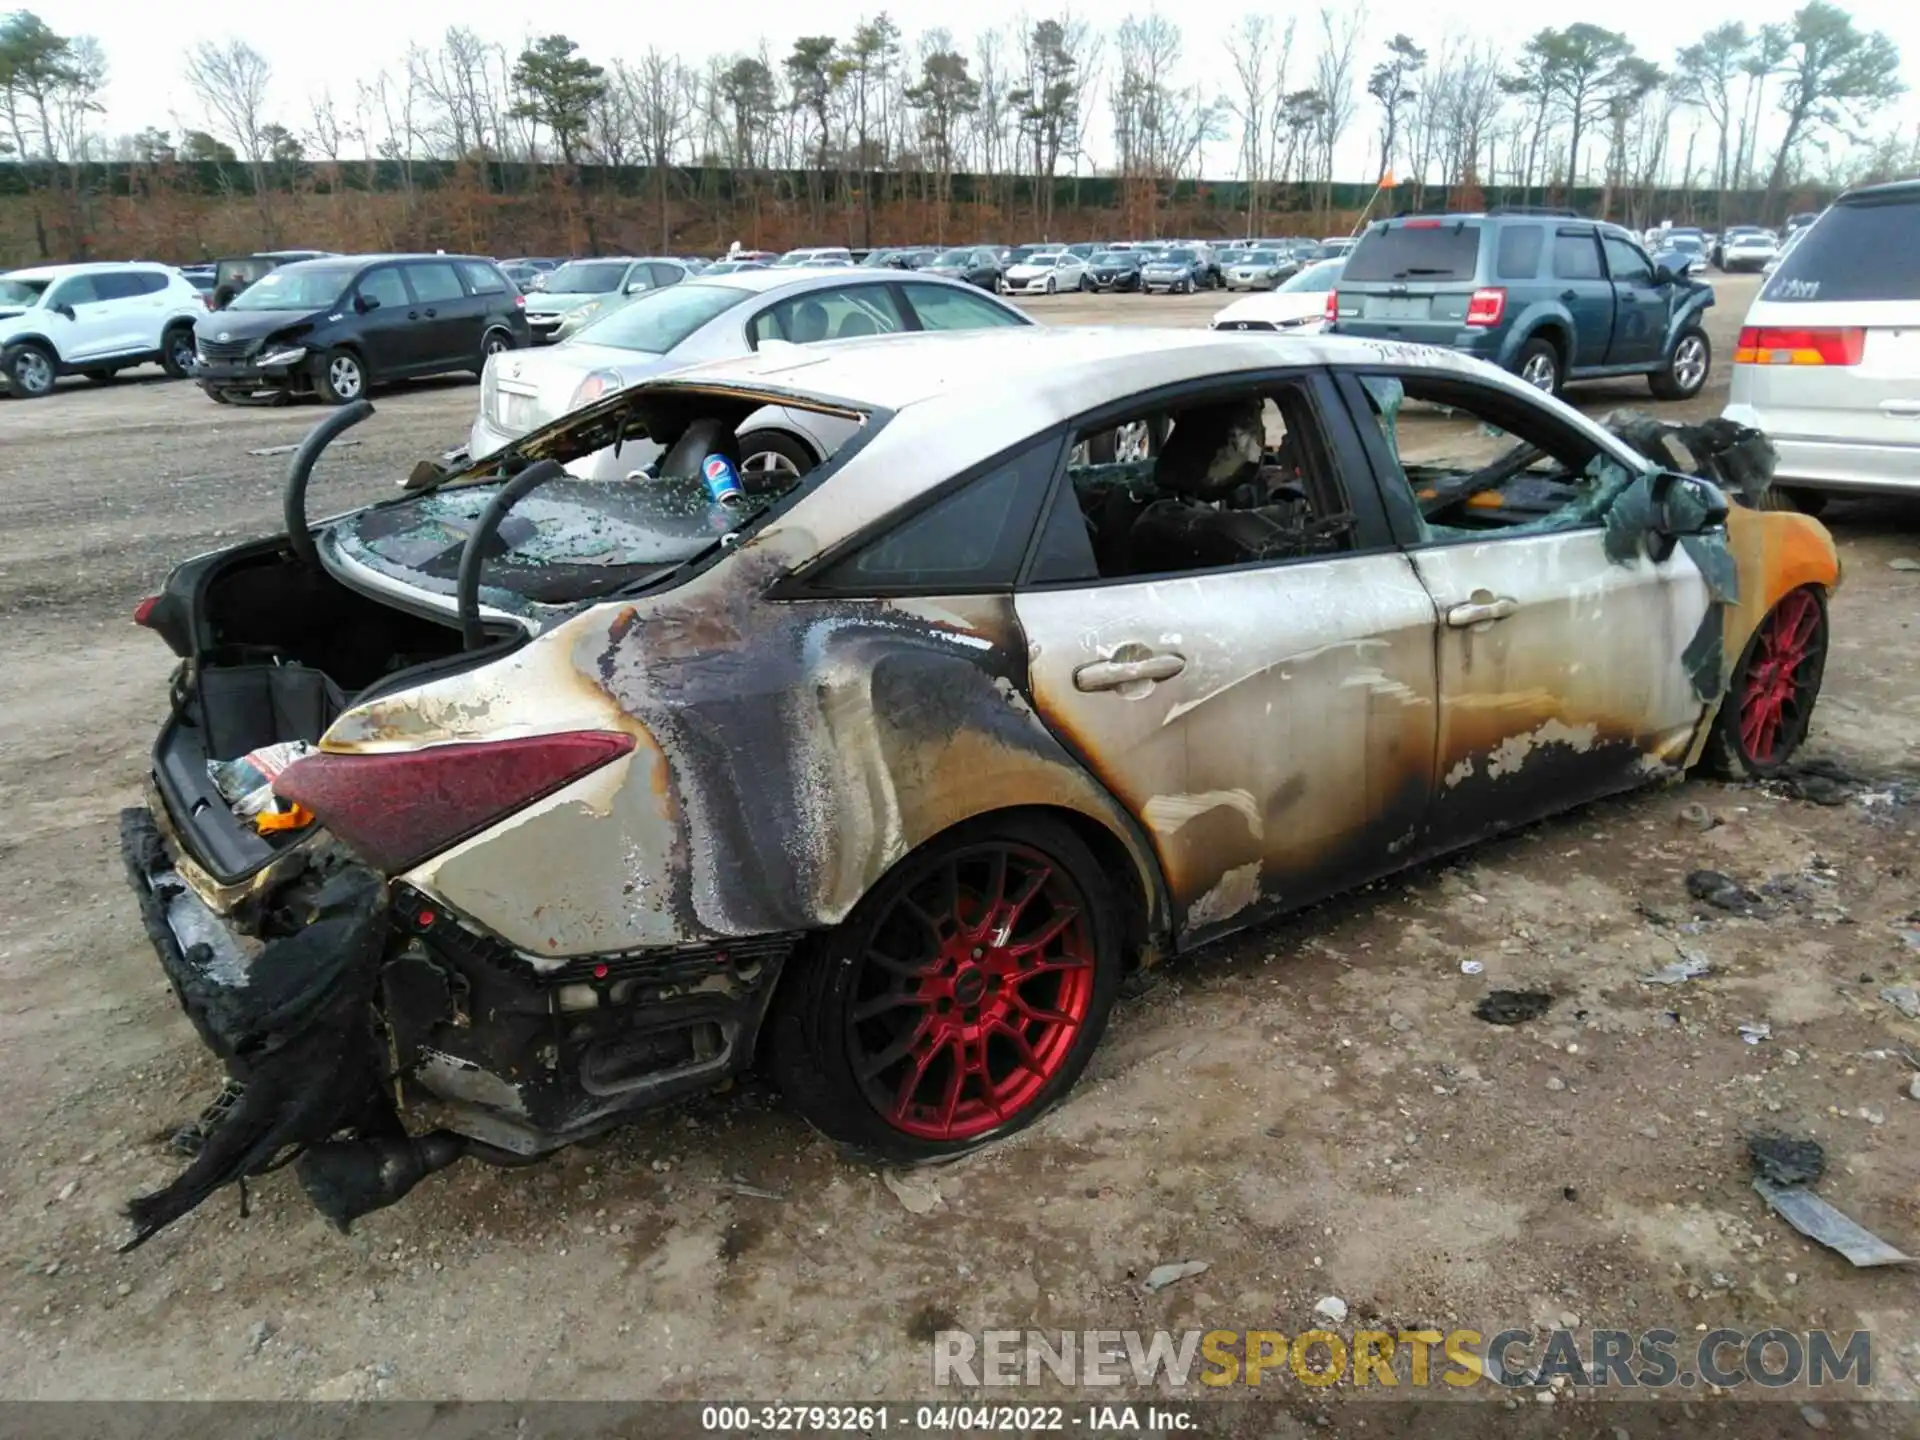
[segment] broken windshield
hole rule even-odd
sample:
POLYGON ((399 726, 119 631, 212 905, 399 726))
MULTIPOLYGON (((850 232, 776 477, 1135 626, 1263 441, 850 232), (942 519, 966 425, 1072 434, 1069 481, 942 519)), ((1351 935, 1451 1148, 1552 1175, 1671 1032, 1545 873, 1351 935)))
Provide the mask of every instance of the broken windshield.
MULTIPOLYGON (((550 459, 564 464, 585 459, 626 434, 615 453, 632 458, 624 481, 558 476, 515 503, 486 548, 479 587, 482 605, 523 614, 536 607, 569 605, 652 583, 748 529, 791 492, 823 476, 834 456, 804 476, 765 465, 765 456, 741 445, 737 434, 766 402, 811 409, 791 397, 675 392, 664 395, 641 388, 587 407, 501 451, 511 465, 550 459)), ((332 557, 450 600, 455 596, 463 549, 503 482, 495 456, 475 471, 488 479, 458 483, 345 516, 326 530, 325 547, 332 557)), ((862 416, 836 408, 842 444, 860 431, 862 416)))

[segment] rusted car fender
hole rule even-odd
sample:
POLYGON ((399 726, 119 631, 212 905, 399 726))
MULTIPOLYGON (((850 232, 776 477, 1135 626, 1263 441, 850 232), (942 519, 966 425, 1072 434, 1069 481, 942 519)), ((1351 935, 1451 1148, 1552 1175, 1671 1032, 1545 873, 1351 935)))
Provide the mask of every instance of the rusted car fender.
POLYGON ((1825 526, 1811 516, 1785 511, 1762 511, 1738 504, 1731 506, 1726 519, 1727 543, 1738 574, 1738 597, 1723 606, 1723 671, 1719 697, 1710 706, 1697 732, 1687 761, 1689 768, 1699 760, 1715 722, 1733 671, 1759 624, 1787 592, 1813 585, 1829 596, 1839 588, 1841 571, 1834 540, 1825 526))
POLYGON ((347 710, 321 740, 323 750, 365 754, 579 729, 617 730, 635 738, 634 751, 407 872, 406 881, 533 956, 549 960, 824 928, 839 923, 894 864, 958 824, 1005 809, 1045 807, 1073 816, 1116 870, 1129 870, 1144 900, 1146 948, 1167 929, 1164 881, 1136 824, 1047 729, 1026 700, 1025 645, 1008 596, 769 604, 764 591, 792 562, 761 544, 659 595, 601 605, 558 625, 498 662, 347 710))

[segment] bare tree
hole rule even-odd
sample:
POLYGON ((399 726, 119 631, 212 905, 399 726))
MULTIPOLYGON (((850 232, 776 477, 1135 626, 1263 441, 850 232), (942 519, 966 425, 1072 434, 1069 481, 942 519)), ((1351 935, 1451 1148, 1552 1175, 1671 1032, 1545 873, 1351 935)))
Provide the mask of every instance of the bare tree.
POLYGON ((989 29, 977 36, 975 54, 979 87, 979 102, 974 112, 973 134, 979 173, 989 184, 1008 164, 1012 147, 1010 133, 1014 117, 1009 101, 1010 75, 1004 52, 1004 40, 999 31, 989 29))
POLYGON ((693 115, 693 103, 684 69, 675 57, 651 46, 636 72, 622 70, 624 74, 638 80, 630 94, 642 151, 653 173, 661 251, 673 248, 669 196, 674 158, 686 138, 693 115))
POLYGON ((1251 238, 1259 233, 1261 216, 1261 181, 1268 157, 1269 139, 1266 124, 1277 82, 1274 72, 1271 18, 1256 12, 1247 12, 1225 42, 1239 88, 1230 105, 1241 126, 1240 169, 1248 188, 1246 234, 1251 238))
POLYGON ((1319 13, 1322 41, 1315 65, 1316 88, 1323 102, 1316 128, 1323 191, 1319 209, 1330 214, 1336 149, 1354 115, 1353 83, 1358 42, 1366 20, 1364 6, 1359 6, 1339 13, 1324 7, 1319 13))
MULTIPOLYGON (((1164 182, 1175 182, 1198 157, 1203 141, 1218 136, 1218 110, 1196 86, 1183 87, 1176 84, 1184 51, 1180 28, 1154 12, 1144 17, 1128 17, 1117 34, 1119 69, 1110 98, 1119 171, 1130 192, 1126 202, 1130 211, 1137 198, 1158 210, 1158 187, 1164 182)), ((1129 219, 1157 229, 1157 221, 1151 215, 1129 219)))
POLYGON ((1044 236, 1053 217, 1054 181, 1062 155, 1076 152, 1083 134, 1085 90, 1095 39, 1088 25, 1064 10, 1060 16, 1042 20, 1020 31, 1022 81, 1007 95, 1020 131, 1030 144, 1035 220, 1044 236))
POLYGON ((242 40, 230 39, 222 43, 203 41, 187 54, 185 76, 216 135, 230 142, 248 164, 254 193, 264 201, 264 169, 268 146, 262 134, 268 123, 265 113, 271 68, 266 58, 242 40))

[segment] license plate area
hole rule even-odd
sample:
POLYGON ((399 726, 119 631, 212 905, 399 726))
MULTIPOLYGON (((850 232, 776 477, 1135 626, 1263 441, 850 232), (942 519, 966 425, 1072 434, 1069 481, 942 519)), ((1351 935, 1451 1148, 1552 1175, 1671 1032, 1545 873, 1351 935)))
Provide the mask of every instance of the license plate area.
POLYGON ((1368 298, 1364 318, 1396 321, 1425 320, 1430 318, 1432 301, 1430 297, 1384 296, 1368 298))

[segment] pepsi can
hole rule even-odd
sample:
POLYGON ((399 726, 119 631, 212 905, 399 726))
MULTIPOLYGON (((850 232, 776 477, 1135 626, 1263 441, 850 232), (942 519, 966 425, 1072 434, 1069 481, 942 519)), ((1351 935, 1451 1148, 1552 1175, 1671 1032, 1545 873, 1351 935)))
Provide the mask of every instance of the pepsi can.
POLYGON ((745 497, 734 464, 724 454, 712 453, 705 457, 702 467, 704 481, 711 500, 717 504, 731 508, 740 505, 745 497))

